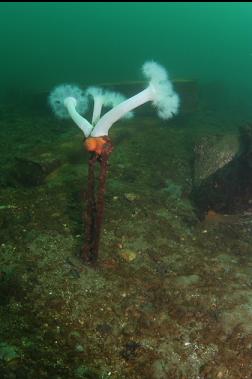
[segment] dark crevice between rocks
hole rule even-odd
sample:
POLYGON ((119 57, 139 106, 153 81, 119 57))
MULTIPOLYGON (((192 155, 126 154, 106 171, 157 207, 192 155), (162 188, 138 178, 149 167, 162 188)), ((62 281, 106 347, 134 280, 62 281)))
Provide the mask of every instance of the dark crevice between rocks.
MULTIPOLYGON (((197 210, 200 218, 203 218, 210 210, 218 213, 229 214, 241 213, 245 211, 252 213, 252 124, 240 128, 240 135, 237 136, 239 147, 233 157, 229 162, 212 173, 211 175, 207 176, 202 180, 197 182, 196 174, 194 169, 194 185, 190 195, 190 198, 197 210)), ((194 163, 194 167, 198 158, 196 153, 194 163)), ((202 155, 203 157, 205 155, 203 150, 202 155)), ((218 158, 212 157, 213 160, 218 158)))

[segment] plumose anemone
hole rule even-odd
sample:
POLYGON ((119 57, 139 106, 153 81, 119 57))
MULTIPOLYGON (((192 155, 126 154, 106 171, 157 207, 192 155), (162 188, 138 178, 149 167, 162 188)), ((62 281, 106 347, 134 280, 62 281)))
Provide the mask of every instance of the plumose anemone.
POLYGON ((77 86, 68 84, 65 84, 58 86, 50 93, 49 98, 49 103, 56 116, 60 118, 71 118, 79 127, 87 138, 92 129, 92 125, 83 117, 81 116, 87 109, 88 103, 87 98, 84 91, 77 86))
POLYGON ((123 95, 113 92, 104 90, 98 87, 90 87, 84 92, 76 86, 68 85, 61 85, 53 90, 49 97, 49 102, 56 115, 61 118, 66 118, 70 116, 73 120, 81 129, 86 137, 98 137, 107 136, 112 125, 120 119, 124 117, 132 117, 132 111, 136 108, 147 102, 152 102, 153 106, 157 109, 158 116, 163 119, 167 120, 177 114, 179 106, 179 96, 174 92, 172 84, 164 67, 153 61, 144 62, 142 69, 143 74, 148 80, 148 84, 147 88, 127 100, 123 95), (93 98, 93 114, 91 123, 81 115, 87 110, 88 96, 93 98), (102 107, 113 107, 107 112, 101 117, 102 107))
POLYGON ((76 86, 66 85, 62 85, 54 89, 49 98, 49 102, 53 110, 58 117, 63 118, 70 116, 83 132, 86 138, 84 144, 85 148, 89 153, 89 164, 87 184, 87 203, 86 220, 85 224, 86 228, 86 238, 81 253, 83 260, 89 263, 95 263, 98 257, 99 245, 103 219, 105 186, 108 170, 108 161, 113 149, 113 145, 108 133, 112 125, 121 118, 131 116, 134 109, 147 102, 152 102, 153 106, 157 109, 158 116, 163 119, 169 119, 178 112, 179 102, 179 96, 174 92, 172 84, 165 69, 155 62, 146 62, 142 68, 143 74, 148 80, 148 87, 129 99, 125 99, 123 95, 109 91, 106 91, 98 87, 90 87, 84 92, 76 86), (88 99, 92 96, 93 104, 93 113, 91 124, 87 119, 80 115, 86 111, 88 99), (96 186, 96 166, 98 163, 100 167, 99 179, 99 185, 96 186), (103 107, 113 107, 101 117, 103 107))

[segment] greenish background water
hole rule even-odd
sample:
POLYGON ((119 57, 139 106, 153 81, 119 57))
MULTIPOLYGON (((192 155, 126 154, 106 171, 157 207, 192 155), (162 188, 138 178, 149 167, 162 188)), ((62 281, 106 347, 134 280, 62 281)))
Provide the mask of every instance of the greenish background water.
POLYGON ((1 52, 0 89, 2 97, 9 93, 18 89, 37 91, 50 90, 52 86, 65 82, 73 82, 83 84, 141 79, 140 67, 145 60, 153 59, 166 66, 173 78, 181 77, 198 79, 201 84, 212 83, 211 96, 214 96, 214 83, 218 93, 220 84, 226 88, 225 95, 250 109, 252 96, 252 22, 252 3, 212 3, 208 2, 170 3, 139 2, 131 3, 92 2, 82 3, 27 3, 4 3, 0 4, 0 24, 1 52))

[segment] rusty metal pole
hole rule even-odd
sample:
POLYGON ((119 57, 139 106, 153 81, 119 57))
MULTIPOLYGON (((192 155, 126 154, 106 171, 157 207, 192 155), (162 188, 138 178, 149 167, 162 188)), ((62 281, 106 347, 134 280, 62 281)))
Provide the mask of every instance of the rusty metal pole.
POLYGON ((86 195, 86 210, 84 219, 86 226, 86 239, 82 251, 82 257, 85 261, 90 262, 92 261, 92 247, 95 236, 96 231, 95 230, 96 209, 95 190, 95 165, 97 161, 98 156, 94 153, 90 153, 88 164, 88 183, 86 195))
POLYGON ((106 141, 100 154, 92 153, 89 160, 88 181, 87 195, 86 224, 86 240, 83 247, 82 254, 83 260, 89 263, 94 263, 98 260, 100 238, 104 215, 105 196, 106 184, 106 180, 108 172, 108 163, 109 157, 112 152, 113 148, 111 141, 108 137, 104 137, 106 141), (98 161, 100 168, 99 180, 98 184, 97 195, 96 197, 95 182, 95 166, 98 161))

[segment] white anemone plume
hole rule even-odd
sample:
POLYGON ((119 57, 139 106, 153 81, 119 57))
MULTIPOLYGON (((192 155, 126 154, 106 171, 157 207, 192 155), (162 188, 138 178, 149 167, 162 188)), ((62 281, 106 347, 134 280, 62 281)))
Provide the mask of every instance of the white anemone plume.
POLYGON ((165 119, 169 119, 178 112, 179 104, 179 96, 174 92, 172 84, 165 69, 160 65, 155 62, 151 61, 145 63, 142 68, 142 71, 149 81, 149 84, 147 88, 136 95, 124 101, 105 114, 98 122, 92 131, 91 135, 95 137, 107 135, 110 127, 127 113, 147 102, 151 101, 156 108, 160 118, 165 119))
POLYGON ((147 102, 151 102, 157 110, 158 116, 163 119, 169 119, 178 113, 179 105, 179 96, 174 92, 172 84, 164 67, 153 61, 147 61, 142 68, 142 72, 149 82, 147 88, 127 100, 122 94, 104 90, 98 87, 89 87, 85 93, 76 86, 66 84, 56 87, 49 96, 49 102, 53 110, 58 117, 63 118, 70 116, 73 120, 81 129, 86 137, 98 137, 108 135, 109 130, 115 122, 124 117, 128 117, 132 116, 132 110, 142 105, 147 102), (87 96, 93 96, 94 105, 92 123, 90 123, 80 114, 85 112, 87 107, 87 96), (102 107, 113 107, 107 112, 101 117, 102 107))
POLYGON ((152 101, 153 105, 157 108, 157 112, 160 118, 165 119, 169 119, 178 112, 179 103, 179 99, 178 95, 174 92, 172 84, 168 77, 166 70, 158 64, 154 62, 147 62, 142 66, 143 73, 149 81, 149 88, 152 92, 152 101))
POLYGON ((92 126, 85 118, 81 116, 87 109, 87 99, 85 93, 78 87, 74 85, 66 84, 58 86, 50 93, 49 98, 49 103, 56 116, 60 118, 67 118, 71 117, 74 121, 80 128, 83 132, 86 137, 91 133, 92 126))

